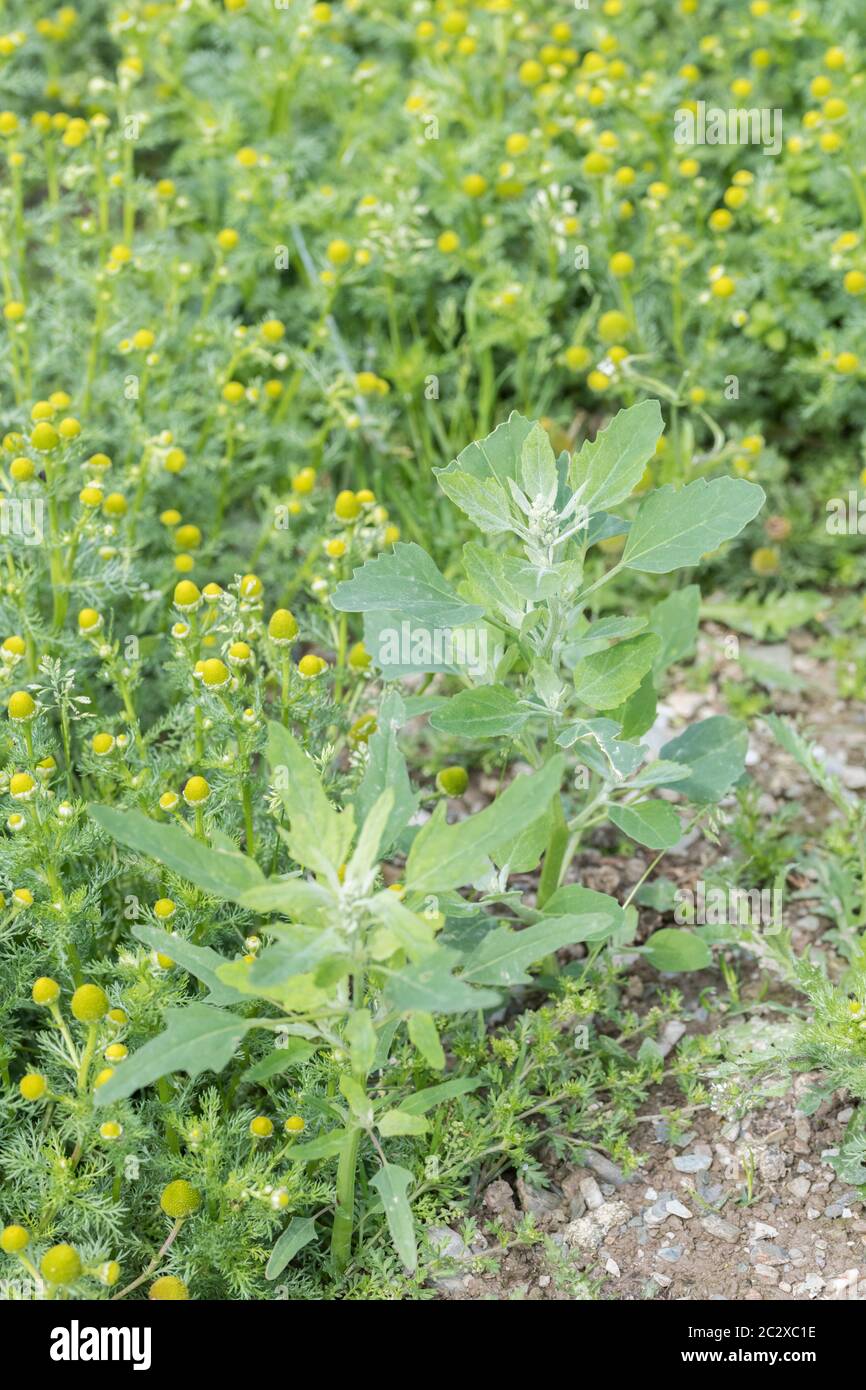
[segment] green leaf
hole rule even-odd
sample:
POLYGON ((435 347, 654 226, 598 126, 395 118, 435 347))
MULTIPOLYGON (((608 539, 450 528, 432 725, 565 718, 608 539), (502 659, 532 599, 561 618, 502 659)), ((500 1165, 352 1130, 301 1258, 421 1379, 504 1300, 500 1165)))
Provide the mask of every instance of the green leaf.
POLYGON ((306 1063, 317 1051, 316 1046, 299 1037, 289 1037, 283 1046, 278 1046, 243 1073, 242 1081, 249 1084, 262 1084, 295 1067, 299 1067, 306 1063))
POLYGON ((687 765, 690 775, 676 783, 676 788, 696 804, 716 803, 742 777, 748 746, 748 735, 746 727, 742 722, 729 716, 718 714, 691 726, 661 748, 659 757, 687 765))
POLYGON ((609 805, 608 814, 610 821, 632 839, 650 849, 663 850, 672 848, 682 837, 682 830, 679 818, 671 805, 661 800, 646 800, 626 805, 609 805))
POLYGON ((319 1136, 303 1144, 293 1144, 285 1151, 284 1162, 304 1162, 329 1158, 339 1154, 344 1146, 348 1132, 344 1127, 319 1136))
POLYGON ((137 810, 121 811, 104 805, 91 805, 88 811, 97 824, 117 841, 140 855, 151 857, 212 896, 237 902, 246 891, 264 882, 264 877, 255 861, 239 852, 208 848, 190 834, 176 825, 158 823, 137 810))
POLYGON ((416 1011, 410 1015, 408 1022, 408 1032, 410 1040, 429 1066, 435 1070, 443 1070, 447 1062, 435 1022, 431 1014, 421 1011, 416 1011))
POLYGON ((437 1106, 447 1101, 475 1091, 483 1084, 481 1078, 465 1077, 454 1077, 454 1078, 419 1091, 401 1101, 399 1108, 406 1113, 418 1115, 425 1114, 437 1106))
POLYGON ((453 967, 461 960, 457 952, 444 947, 439 947, 424 958, 405 967, 388 980, 385 995, 388 1005, 401 1013, 456 1013, 493 1007, 501 1002, 501 996, 489 990, 473 989, 471 985, 453 974, 453 967))
POLYGON ((332 597, 332 604, 338 611, 355 612, 388 611, 401 614, 431 628, 458 626, 483 615, 481 609, 465 603, 455 592, 423 549, 415 543, 398 543, 390 551, 384 552, 354 571, 353 578, 338 585, 332 597))
POLYGON ((586 657, 576 668, 574 677, 575 691, 579 700, 595 709, 613 709, 623 704, 639 687, 644 677, 652 667, 661 645, 660 640, 656 634, 642 634, 617 643, 605 650, 586 657))
POLYGON ((427 1121, 421 1116, 413 1115, 395 1108, 381 1114, 376 1121, 377 1128, 383 1137, 392 1137, 404 1135, 416 1135, 426 1132, 429 1127, 427 1121))
POLYGON ((462 591, 469 600, 483 605, 486 611, 492 610, 497 611, 511 628, 519 629, 525 615, 526 603, 524 596, 509 582, 503 557, 488 547, 469 541, 463 548, 464 567, 468 582, 466 588, 462 591))
POLYGON ((587 939, 586 933, 602 930, 607 919, 600 915, 581 917, 562 917, 550 918, 546 916, 534 925, 518 931, 502 926, 488 933, 466 961, 462 974, 463 980, 492 985, 513 986, 529 983, 531 977, 526 974, 527 967, 564 946, 587 939))
POLYGON ((365 1008, 356 1009, 350 1014, 345 1030, 345 1039, 348 1046, 354 1070, 361 1075, 366 1076, 373 1066, 376 1054, 377 1038, 370 1011, 365 1008))
POLYGON ((580 745, 579 753, 582 761, 606 780, 619 783, 624 779, 633 775, 645 756, 645 749, 620 738, 620 726, 614 719, 603 719, 578 720, 567 726, 561 731, 556 740, 558 746, 570 748, 580 745))
POLYGON ((439 483, 445 489, 445 480, 456 473, 468 474, 476 478, 482 479, 492 476, 507 489, 509 479, 519 481, 523 444, 533 427, 531 422, 516 412, 512 412, 507 421, 501 424, 483 440, 471 443, 444 469, 433 469, 439 483))
MULTIPOLYGON (((544 904, 544 914, 554 917, 569 915, 582 918, 600 916, 610 925, 610 932, 618 930, 623 926, 624 918, 623 908, 613 897, 575 884, 569 884, 557 889, 544 904)), ((599 935, 609 934, 606 928, 599 928, 599 935)), ((597 935, 592 933, 593 939, 597 935)))
POLYGON ((276 911, 294 919, 313 924, 324 924, 328 919, 334 900, 326 887, 296 875, 291 877, 268 879, 259 886, 244 893, 238 899, 241 905, 259 913, 268 914, 276 911))
POLYGON ((236 1003, 244 998, 242 994, 222 982, 216 974, 218 968, 228 963, 227 959, 208 947, 196 946, 184 938, 145 924, 139 924, 132 927, 132 934, 144 944, 174 960, 177 964, 208 986, 210 992, 207 1002, 216 1005, 236 1003))
POLYGON ((712 957, 709 947, 702 939, 685 929, 665 928, 654 933, 649 939, 643 951, 654 967, 665 973, 682 973, 706 968, 712 963, 712 957))
POLYGON ((655 721, 657 710, 658 696, 654 681, 654 674, 651 670, 643 678, 638 688, 622 705, 612 712, 612 717, 620 722, 620 737, 625 740, 639 738, 651 729, 655 721))
POLYGON ((407 1193, 413 1179, 409 1171, 397 1165, 385 1163, 371 1180, 371 1185, 380 1196, 389 1230, 395 1248, 405 1268, 413 1273, 417 1266, 417 1253, 413 1219, 407 1193))
POLYGON ((430 725, 439 731, 460 737, 478 739, 517 734, 528 723, 529 713, 521 708, 516 695, 505 686, 493 685, 461 691, 430 716, 430 725))
POLYGON ((351 1076, 344 1074, 339 1079, 340 1090, 348 1102, 352 1113, 363 1127, 369 1129, 373 1122, 373 1103, 357 1080, 351 1076))
POLYGON ((605 510, 628 497, 642 477, 647 464, 652 457, 664 427, 658 400, 647 400, 628 409, 620 411, 603 431, 599 432, 593 442, 585 442, 573 461, 569 480, 575 489, 585 484, 585 490, 581 496, 581 504, 591 514, 605 510))
POLYGON ((490 806, 463 821, 449 825, 445 819, 445 806, 443 802, 414 840, 406 865, 405 880, 408 889, 419 892, 444 892, 475 881, 484 876, 488 867, 488 858, 523 825, 536 819, 546 808, 561 784, 564 760, 559 756, 552 759, 539 771, 529 776, 518 776, 490 806))
POLYGON ((344 861, 353 834, 353 819, 351 812, 341 813, 330 803, 315 765, 295 738, 279 723, 269 720, 267 755, 271 775, 291 825, 292 841, 290 848, 294 858, 314 869, 329 865, 336 870, 344 861), (311 856, 308 851, 308 845, 315 851, 311 856))
POLYGON ((325 930, 295 924, 280 932, 280 939, 263 950, 249 966, 248 979, 251 986, 265 990, 281 985, 292 978, 309 972, 343 945, 341 936, 334 930, 325 930))
POLYGON ((268 1281, 276 1279, 300 1250, 316 1237, 315 1219, 298 1217, 292 1220, 276 1242, 266 1267, 265 1276, 268 1281))
POLYGON ((745 480, 723 477, 711 481, 701 478, 676 491, 671 484, 661 487, 644 500, 631 527, 621 562, 624 567, 651 573, 666 573, 678 568, 697 564, 702 557, 739 533, 761 508, 766 497, 760 487, 745 480))
POLYGON ((499 482, 492 478, 482 480, 462 472, 456 472, 450 475, 442 473, 439 478, 440 485, 446 494, 483 533, 493 535, 510 531, 514 523, 514 515, 510 498, 499 482))
POLYGON ((378 797, 389 787, 394 793, 394 802, 382 839, 382 852, 389 850, 410 821, 417 807, 417 798, 412 788, 405 759, 397 743, 396 733, 406 719, 404 702, 396 691, 391 691, 382 699, 377 718, 377 732, 367 741, 368 757, 363 777, 356 793, 354 803, 360 822, 364 822, 378 797))
POLYGON ((537 423, 532 428, 523 443, 521 452, 520 482, 527 498, 531 501, 540 499, 549 504, 553 503, 557 495, 558 481, 555 455, 548 434, 541 424, 537 423))
POLYGON ((394 792, 389 786, 378 797, 362 825, 355 848, 345 870, 345 880, 363 891, 368 891, 372 884, 375 869, 378 864, 380 849, 394 805, 394 792))
POLYGON ((108 1081, 94 1092, 95 1104, 103 1105, 128 1097, 137 1090, 177 1071, 185 1071, 192 1079, 204 1071, 220 1071, 231 1059, 245 1034, 252 1028, 261 1025, 261 1020, 244 1018, 203 1003, 194 1003, 184 1008, 166 1010, 166 1031, 145 1044, 118 1066, 108 1081))
POLYGON ((653 608, 648 626, 661 639, 661 648, 654 664, 654 672, 657 676, 673 664, 680 662, 692 655, 695 649, 698 630, 700 602, 700 587, 694 584, 674 591, 653 608))

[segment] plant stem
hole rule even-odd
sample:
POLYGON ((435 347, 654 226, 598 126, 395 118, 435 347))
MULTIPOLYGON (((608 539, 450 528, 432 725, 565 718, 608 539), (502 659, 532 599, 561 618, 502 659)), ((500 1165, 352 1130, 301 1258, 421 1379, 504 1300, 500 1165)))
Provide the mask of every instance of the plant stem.
POLYGON ((335 1275, 341 1275, 350 1259, 354 1220, 354 1199, 357 1159, 362 1129, 354 1128, 347 1135, 340 1153, 336 1181, 336 1204, 331 1243, 331 1258, 335 1275))

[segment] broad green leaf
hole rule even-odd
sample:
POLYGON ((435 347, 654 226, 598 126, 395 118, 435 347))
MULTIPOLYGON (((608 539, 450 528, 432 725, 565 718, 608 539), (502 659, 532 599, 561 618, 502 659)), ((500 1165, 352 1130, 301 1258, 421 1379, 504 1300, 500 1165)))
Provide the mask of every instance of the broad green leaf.
POLYGON ((264 882, 264 877, 255 861, 237 851, 209 848, 177 825, 158 823, 136 810, 121 811, 107 806, 91 805, 88 810, 92 818, 117 841, 138 854, 151 857, 212 896, 238 902, 246 891, 264 882))
POLYGON ((493 1007, 500 1002, 502 996, 489 990, 477 989, 453 974, 453 968, 460 960, 459 953, 447 948, 439 947, 423 959, 409 965, 390 977, 386 985, 385 996, 389 1005, 401 1013, 421 1012, 430 1014, 441 1013, 456 1013, 493 1007))
MULTIPOLYGON (((549 897, 544 905, 544 915, 555 917, 570 915, 582 918, 600 916, 611 924, 611 930, 617 930, 622 927, 624 916, 622 906, 610 896, 573 883, 559 888, 549 897)), ((600 934, 606 934, 600 927, 600 934)))
POLYGON ((414 840, 406 865, 405 881, 408 888, 417 892, 442 892, 474 882, 486 874, 489 857, 523 825, 536 819, 546 808, 561 784, 564 760, 559 756, 552 759, 539 771, 529 776, 518 776, 490 806, 463 821, 449 825, 445 819, 445 806, 443 802, 414 840))
POLYGON ((207 986, 210 992, 207 1002, 216 1006, 234 1003, 242 1000, 244 996, 221 981, 217 975, 217 969, 227 963, 227 959, 208 947, 198 947, 184 938, 145 924, 139 924, 132 927, 133 935, 144 944, 167 956, 207 986))
POLYGON ((238 900, 242 906, 263 914, 279 912, 288 917, 310 924, 325 924, 333 907, 334 900, 326 887, 299 876, 282 878, 273 878, 242 894, 238 900))
POLYGON ((573 461, 569 480, 575 489, 585 484, 585 489, 581 496, 581 504, 591 514, 605 510, 628 497, 640 480, 661 436, 664 425, 658 400, 646 400, 635 406, 619 412, 605 429, 598 433, 594 441, 585 442, 573 461))
POLYGON ((742 722, 729 716, 717 715, 691 726, 660 749, 660 758, 682 763, 690 769, 688 776, 677 783, 675 788, 697 804, 715 803, 742 777, 748 746, 748 735, 746 727, 742 722))
POLYGON ((312 971, 319 963, 345 946, 341 936, 335 929, 325 930, 299 925, 293 925, 282 932, 279 940, 268 946, 249 965, 247 977, 252 988, 270 989, 281 985, 292 977, 312 971))
POLYGON ((572 629, 569 634, 569 639, 563 651, 563 660, 568 664, 574 666, 580 660, 596 652, 606 650, 612 640, 633 637, 647 628, 647 619, 643 617, 608 617, 596 621, 590 624, 583 622, 572 629))
POLYGON ((521 827, 514 835, 499 846, 491 856, 496 867, 502 869, 507 866, 509 874, 520 874, 533 872, 540 862, 542 856, 550 841, 552 802, 540 816, 521 827))
POLYGON ((655 968, 665 973, 677 973, 703 969, 712 964, 712 955, 706 942, 686 929, 664 928, 654 933, 646 944, 643 952, 655 968))
POLYGON ((657 710, 658 696, 654 681, 653 671, 649 671, 643 678, 636 691, 620 706, 612 712, 612 717, 620 722, 620 737, 625 740, 639 738, 651 729, 655 721, 657 710))
POLYGON ((325 792, 315 765, 295 738, 279 723, 269 720, 267 757, 272 779, 291 823, 291 851, 298 862, 318 870, 326 865, 335 870, 344 862, 353 831, 353 818, 350 810, 342 813, 332 806, 325 792))
POLYGON ((645 750, 640 746, 624 741, 620 737, 620 726, 614 719, 603 719, 578 720, 565 727, 555 740, 558 746, 578 749, 578 755, 583 762, 607 781, 620 782, 633 774, 643 761, 645 750))
POLYGON ((471 1093, 483 1085, 481 1078, 465 1077, 456 1077, 418 1091, 400 1102, 399 1108, 406 1113, 418 1115, 425 1114, 437 1106, 447 1101, 471 1093))
POLYGON ((411 1014, 408 1021, 408 1032, 410 1040, 429 1066, 435 1070, 443 1070, 447 1062, 435 1022, 431 1014, 422 1011, 418 1011, 411 1014))
POLYGON ((654 664, 654 671, 657 676, 669 667, 691 656, 694 652, 697 638, 700 606, 700 587, 693 584, 674 591, 654 607, 650 616, 649 628, 661 639, 661 648, 654 664))
POLYGON ((697 564, 702 557, 739 533, 761 508, 766 497, 760 487, 745 480, 723 477, 710 481, 700 478, 677 491, 669 484, 650 494, 642 503, 630 530, 621 562, 624 567, 651 573, 666 573, 678 568, 697 564))
POLYGON ((352 1113, 363 1127, 369 1129, 373 1122, 373 1103, 357 1080, 351 1076, 344 1074, 339 1079, 340 1090, 348 1102, 352 1113))
POLYGON ((435 949, 435 935, 433 926, 429 920, 408 908, 390 889, 384 889, 369 900, 368 906, 371 913, 384 927, 393 939, 394 947, 403 949, 411 960, 421 959, 435 949))
POLYGON ((416 1135, 426 1132, 429 1127, 423 1116, 413 1115, 398 1109, 392 1109, 383 1113, 377 1118, 376 1125, 382 1137, 391 1137, 405 1135, 416 1135))
POLYGON ((492 477, 482 480, 462 472, 439 475, 439 483, 446 495, 458 506, 480 531, 486 534, 500 534, 511 530, 515 521, 514 510, 510 498, 500 483, 492 477))
POLYGON ((371 1180, 371 1185, 379 1194, 394 1247, 404 1266, 411 1273, 417 1268, 417 1252, 413 1219, 407 1193, 413 1179, 409 1170, 386 1162, 371 1180))
POLYGON ((366 1076, 373 1066, 376 1054, 377 1038, 370 1011, 365 1008, 354 1009, 350 1015, 345 1028, 345 1040, 348 1046, 353 1067, 357 1074, 366 1076))
POLYGON ((471 443, 444 469, 433 469, 440 484, 444 488, 443 480, 457 473, 468 474, 476 478, 483 479, 491 476, 506 488, 510 479, 519 481, 522 446, 533 426, 531 422, 516 412, 512 412, 507 421, 501 424, 483 440, 471 443))
POLYGON ((306 1063, 317 1051, 316 1045, 297 1037, 289 1037, 282 1046, 278 1046, 246 1071, 241 1078, 247 1084, 262 1084, 295 1067, 299 1067, 306 1063))
POLYGON ((636 789, 641 788, 648 789, 659 786, 677 784, 689 776, 689 770, 685 765, 672 761, 658 759, 648 764, 633 776, 630 782, 631 788, 636 789))
POLYGON ((231 1059, 245 1034, 252 1028, 261 1025, 261 1020, 244 1018, 203 1003, 194 1003, 180 1009, 169 1008, 166 1012, 166 1028, 163 1033, 146 1043, 118 1066, 111 1077, 94 1092, 95 1104, 105 1105, 132 1095, 135 1091, 177 1071, 185 1071, 192 1079, 204 1071, 220 1071, 231 1059))
POLYGON ((372 875, 378 863, 381 846, 394 804, 394 791, 388 786, 382 792, 370 810, 361 828, 355 849, 346 867, 344 880, 366 892, 372 885, 372 875))
POLYGON ((482 739, 519 733, 529 720, 529 713, 520 706, 517 696, 504 685, 492 685, 461 691, 430 716, 431 727, 448 734, 471 739, 482 739))
POLYGON ((404 702, 396 691, 391 691, 382 699, 377 718, 378 728, 368 741, 368 757, 363 777, 357 791, 354 803, 360 823, 364 822, 377 798, 389 787, 393 792, 394 801, 382 839, 382 851, 387 852, 408 824, 416 809, 417 797, 411 786, 405 759, 397 743, 397 731, 405 721, 406 714, 404 702))
POLYGON ((601 930, 607 919, 600 915, 584 917, 550 917, 546 916, 538 922, 518 931, 502 926, 488 933, 465 963, 462 975, 464 980, 491 985, 513 986, 529 983, 531 977, 526 974, 526 968, 566 945, 587 939, 586 933, 601 930))
POLYGON ((503 557, 488 547, 469 541, 463 548, 463 558, 467 581, 467 588, 461 592, 471 601, 483 605, 486 611, 496 610, 512 628, 519 628, 525 615, 527 599, 508 581, 503 557))
POLYGON ((558 482, 556 459, 549 437, 541 423, 534 425, 524 441, 521 451, 520 483, 527 498, 532 502, 539 499, 551 505, 556 497, 558 482))
POLYGON ((575 689, 578 699, 595 709, 613 709, 621 705, 637 690, 646 674, 652 667, 661 645, 660 640, 655 634, 642 634, 617 643, 605 650, 586 657, 576 668, 574 677, 575 689))
POLYGON ((347 1137, 347 1129, 341 1128, 319 1136, 302 1144, 294 1143, 284 1153, 284 1162, 304 1162, 329 1158, 339 1154, 343 1148, 347 1137))
POLYGON ((318 987, 314 972, 283 974, 282 970, 274 969, 274 975, 284 976, 268 984, 253 983, 251 979, 252 963, 242 959, 220 967, 217 973, 222 981, 250 997, 261 998, 278 1005, 286 1012, 310 1013, 331 1003, 331 991, 318 987))
POLYGON ((315 1219, 297 1217, 292 1220, 277 1241, 266 1266, 265 1275, 267 1280, 275 1280, 300 1250, 316 1237, 315 1219))
MULTIPOLYGON (((491 679, 504 649, 502 634, 487 623, 474 619, 462 623, 434 624, 405 616, 399 611, 383 610, 364 614, 364 641, 374 664, 388 681, 425 673, 442 673, 469 676, 476 682, 491 679)), ((470 614, 480 611, 475 605, 467 604, 465 612, 470 614)))
POLYGON ((391 551, 384 552, 354 571, 353 578, 338 585, 330 601, 338 611, 354 612, 391 611, 431 627, 453 627, 482 616, 482 610, 462 601, 423 549, 415 543, 397 543, 391 551))
POLYGON ((610 821, 632 839, 648 848, 656 850, 671 849, 682 837, 681 824, 674 808, 666 802, 659 800, 645 800, 627 805, 610 805, 607 810, 610 821))

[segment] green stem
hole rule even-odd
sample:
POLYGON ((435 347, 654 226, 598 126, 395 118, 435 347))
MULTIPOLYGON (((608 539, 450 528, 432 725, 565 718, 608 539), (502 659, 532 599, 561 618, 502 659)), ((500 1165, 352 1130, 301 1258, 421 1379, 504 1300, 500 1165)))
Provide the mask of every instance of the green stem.
POLYGON ((340 1153, 336 1182, 336 1204, 331 1243, 331 1256, 334 1274, 340 1276, 350 1260, 354 1221, 354 1200, 357 1160, 362 1130, 354 1127, 347 1135, 340 1153))

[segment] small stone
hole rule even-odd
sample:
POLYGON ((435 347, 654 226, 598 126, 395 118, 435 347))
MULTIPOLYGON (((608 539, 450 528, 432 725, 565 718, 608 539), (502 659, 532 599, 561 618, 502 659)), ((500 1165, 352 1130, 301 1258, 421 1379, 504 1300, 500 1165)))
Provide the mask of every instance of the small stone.
POLYGON ((766 1183, 773 1183, 781 1181, 785 1176, 787 1166, 785 1158, 781 1150, 775 1146, 768 1146, 760 1155, 758 1161, 758 1170, 761 1177, 766 1183))
POLYGON ((664 1246, 657 1251, 658 1257, 670 1263, 676 1263, 681 1257, 684 1250, 684 1246, 664 1246))
POLYGON ((693 1218, 693 1213, 682 1203, 675 1199, 667 1202, 667 1210, 669 1215, 678 1217, 683 1220, 689 1220, 693 1218))
POLYGON ((763 1279, 773 1283, 777 1283, 779 1279, 779 1275, 778 1270, 767 1264, 758 1264, 754 1266, 754 1273, 763 1279))
POLYGON ((589 1211, 598 1210, 604 1203, 604 1198, 596 1178, 592 1176, 588 1176, 580 1181, 580 1192, 589 1211))
POLYGON ((585 1150, 582 1160, 584 1166, 592 1170, 599 1179, 611 1183, 616 1187, 623 1186, 629 1181, 618 1166, 603 1155, 597 1153, 593 1150, 585 1150))
POLYGON ((619 1278, 621 1273, 620 1268, 616 1261, 612 1258, 608 1258, 605 1264, 605 1271, 615 1278, 619 1278))
POLYGON ((673 1167, 679 1172, 692 1174, 704 1171, 710 1168, 712 1160, 711 1156, 693 1153, 685 1154, 672 1158, 673 1167))
POLYGON ((654 1270, 652 1278, 657 1284, 663 1288, 667 1288, 671 1285, 672 1281, 671 1277, 654 1270))
POLYGON ((765 1222, 755 1221, 752 1239, 754 1240, 775 1239, 778 1235, 777 1229, 765 1222))
POLYGON ((806 1177, 801 1176, 793 1179, 786 1184, 788 1190, 797 1201, 804 1202, 811 1188, 811 1183, 806 1177))
POLYGON ((773 1265, 785 1264, 789 1262, 789 1254, 788 1250, 778 1245, 765 1241, 759 1241, 755 1244, 752 1254, 752 1259, 760 1264, 773 1265))
POLYGON ((686 1025, 678 1020, 669 1020, 664 1026, 658 1040, 658 1045, 663 1057, 667 1056, 686 1033, 686 1025))
POLYGON ((740 1233, 737 1227, 717 1214, 711 1214, 701 1219, 700 1226, 710 1235, 728 1243, 734 1243, 739 1239, 740 1233))

